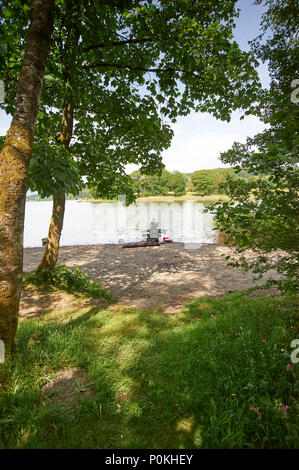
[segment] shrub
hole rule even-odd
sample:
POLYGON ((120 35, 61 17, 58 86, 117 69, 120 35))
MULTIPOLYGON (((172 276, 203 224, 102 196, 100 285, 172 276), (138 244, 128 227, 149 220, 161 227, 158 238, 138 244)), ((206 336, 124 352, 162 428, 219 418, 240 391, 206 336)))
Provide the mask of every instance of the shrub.
POLYGON ((57 264, 54 269, 36 270, 24 275, 23 285, 33 284, 39 287, 43 286, 56 288, 71 293, 81 293, 93 297, 97 297, 102 296, 112 303, 113 299, 111 294, 102 287, 100 282, 91 280, 85 272, 78 266, 70 268, 65 265, 57 264))

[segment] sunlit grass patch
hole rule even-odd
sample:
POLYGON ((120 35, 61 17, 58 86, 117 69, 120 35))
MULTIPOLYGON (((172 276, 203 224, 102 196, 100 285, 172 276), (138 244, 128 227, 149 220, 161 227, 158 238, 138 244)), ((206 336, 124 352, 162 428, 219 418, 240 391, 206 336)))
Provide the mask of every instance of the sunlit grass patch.
POLYGON ((15 356, 1 368, 0 411, 0 447, 131 448, 293 448, 299 445, 298 426, 298 364, 290 363, 291 341, 299 336, 296 298, 286 297, 251 298, 236 294, 220 298, 200 298, 189 304, 177 315, 167 316, 153 310, 141 311, 136 309, 106 310, 95 308, 86 313, 75 312, 66 323, 47 322, 47 317, 24 320, 18 330, 15 356), (83 388, 87 386, 88 392, 81 392, 72 378, 63 388, 63 393, 74 393, 75 399, 67 408, 59 398, 60 388, 53 400, 45 391, 45 383, 50 383, 64 371, 75 371, 83 388))

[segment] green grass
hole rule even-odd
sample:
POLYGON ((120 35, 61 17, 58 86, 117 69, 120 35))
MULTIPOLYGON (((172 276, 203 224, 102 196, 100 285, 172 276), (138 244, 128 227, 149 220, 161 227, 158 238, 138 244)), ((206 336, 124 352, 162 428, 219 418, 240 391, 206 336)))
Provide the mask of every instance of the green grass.
POLYGON ((262 297, 253 299, 236 293, 222 298, 201 298, 187 305, 183 312, 172 316, 152 311, 142 311, 131 309, 102 310, 95 308, 85 314, 75 313, 67 323, 48 323, 47 315, 22 321, 18 329, 16 349, 13 357, 1 369, 0 408, 0 448, 293 448, 299 448, 298 410, 299 364, 290 363, 291 340, 299 337, 296 299, 291 297, 262 297), (69 409, 58 401, 52 402, 42 390, 42 385, 58 371, 68 367, 79 367, 86 375, 86 387, 92 393, 78 392, 80 402, 69 409))

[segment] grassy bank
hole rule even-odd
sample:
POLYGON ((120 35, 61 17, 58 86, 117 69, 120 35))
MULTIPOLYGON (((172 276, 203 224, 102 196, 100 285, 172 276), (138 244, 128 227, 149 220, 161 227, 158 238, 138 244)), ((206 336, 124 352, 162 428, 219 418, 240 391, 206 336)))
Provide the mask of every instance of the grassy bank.
POLYGON ((157 311, 142 311, 115 306, 106 311, 95 307, 85 314, 76 313, 66 318, 44 315, 22 321, 18 330, 16 352, 11 361, 1 366, 0 412, 0 448, 294 448, 299 446, 298 405, 299 365, 291 362, 291 341, 299 337, 296 299, 288 297, 248 298, 237 293, 221 298, 201 298, 187 305, 182 313, 172 316, 164 315, 157 311))
POLYGON ((138 198, 136 202, 171 202, 175 201, 177 202, 181 201, 183 202, 189 200, 205 203, 212 203, 220 200, 227 201, 228 197, 224 195, 213 194, 211 195, 201 196, 194 193, 187 193, 186 195, 182 196, 166 195, 168 196, 151 196, 138 198))
MULTIPOLYGON (((203 196, 198 195, 195 193, 188 193, 183 196, 175 196, 171 194, 164 196, 152 196, 140 197, 136 199, 136 202, 153 202, 160 203, 164 202, 168 203, 175 202, 182 202, 186 201, 191 200, 204 203, 212 203, 220 200, 227 201, 228 197, 224 195, 218 194, 203 196)), ((112 201, 105 199, 87 199, 89 200, 79 201, 82 202, 102 203, 105 202, 117 202, 117 200, 112 201)))

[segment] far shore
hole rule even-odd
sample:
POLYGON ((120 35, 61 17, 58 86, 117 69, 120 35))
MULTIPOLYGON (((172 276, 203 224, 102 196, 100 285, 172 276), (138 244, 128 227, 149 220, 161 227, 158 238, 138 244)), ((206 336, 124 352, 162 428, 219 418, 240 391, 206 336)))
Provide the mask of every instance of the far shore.
MULTIPOLYGON (((164 196, 148 196, 136 198, 136 202, 152 202, 159 203, 184 202, 190 200, 203 203, 213 203, 219 201, 227 201, 229 200, 228 196, 221 194, 214 194, 202 196, 195 193, 188 193, 183 196, 174 196, 173 194, 169 194, 164 196)), ((65 199, 68 200, 75 200, 79 202, 100 203, 117 202, 117 199, 65 199)), ((25 202, 32 202, 53 201, 49 198, 43 199, 32 199, 28 198, 25 202)))
MULTIPOLYGON (((213 203, 219 201, 227 201, 229 200, 228 196, 221 194, 215 194, 202 196, 195 193, 188 193, 183 196, 175 196, 171 194, 163 196, 148 196, 136 198, 136 202, 153 202, 160 203, 167 202, 165 203, 176 202, 182 202, 190 200, 199 202, 204 203, 213 203)), ((78 201, 81 202, 102 203, 105 202, 116 202, 117 199, 113 200, 103 199, 83 199, 78 201)))

